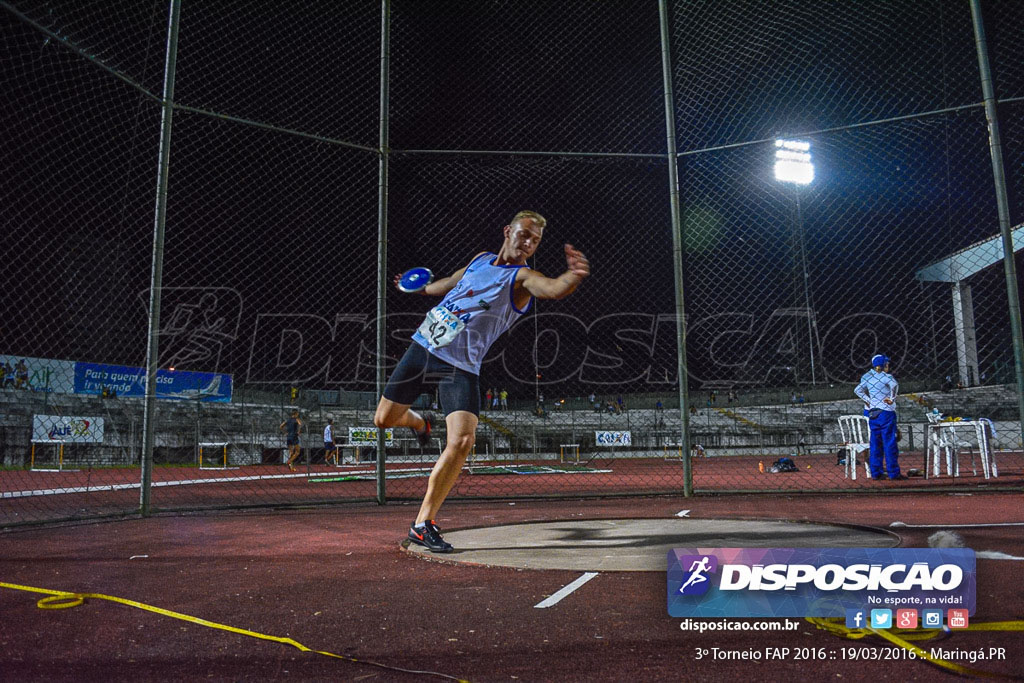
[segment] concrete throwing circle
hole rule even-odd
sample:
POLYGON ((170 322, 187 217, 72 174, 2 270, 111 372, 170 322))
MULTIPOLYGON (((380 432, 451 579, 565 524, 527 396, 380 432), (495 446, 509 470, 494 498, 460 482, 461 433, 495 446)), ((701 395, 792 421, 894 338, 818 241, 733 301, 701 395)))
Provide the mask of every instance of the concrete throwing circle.
POLYGON ((798 522, 697 519, 617 519, 613 520, 593 520, 553 521, 448 531, 443 531, 444 537, 456 550, 449 554, 434 554, 420 546, 409 543, 408 550, 448 561, 521 568, 584 571, 665 571, 667 552, 674 548, 765 547, 895 547, 899 541, 899 537, 885 530, 798 522))

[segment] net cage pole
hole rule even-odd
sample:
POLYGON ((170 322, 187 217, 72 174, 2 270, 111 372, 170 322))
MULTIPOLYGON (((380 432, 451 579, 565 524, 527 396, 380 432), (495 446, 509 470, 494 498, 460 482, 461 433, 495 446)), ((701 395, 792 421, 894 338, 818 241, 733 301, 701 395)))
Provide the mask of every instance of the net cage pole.
POLYGON ((673 258, 677 351, 677 375, 681 432, 680 436, 683 452, 684 496, 693 496, 692 468, 689 453, 688 377, 687 373, 684 310, 684 297, 682 275, 684 246, 681 233, 681 219, 676 142, 675 117, 670 47, 669 22, 667 0, 659 0, 660 32, 663 75, 667 153, 673 258))
POLYGON ((160 313, 169 164, 176 60, 181 0, 171 0, 169 16, 162 104, 161 135, 158 161, 149 308, 149 324, 146 366, 147 374, 143 424, 143 446, 140 489, 140 513, 144 516, 149 516, 151 508, 151 488, 156 422, 156 378, 158 362, 160 313))
POLYGON ((1018 415, 1021 439, 1024 443, 1024 336, 1022 326, 1009 211, 1009 199, 1007 190, 997 105, 989 59, 980 0, 971 0, 971 10, 979 67, 979 72, 989 133, 989 144, 1001 237, 1005 278, 1008 294, 1008 304, 1015 364, 1015 377, 1017 388, 1018 415))
MULTIPOLYGON (((388 288, 387 263, 388 247, 388 177, 389 145, 389 108, 390 0, 381 0, 380 97, 379 114, 379 154, 377 288, 376 370, 376 395, 382 397, 386 379, 383 360, 386 352, 386 299, 388 288)), ((386 503, 385 463, 386 453, 385 429, 377 429, 376 496, 378 504, 382 505, 386 503)))

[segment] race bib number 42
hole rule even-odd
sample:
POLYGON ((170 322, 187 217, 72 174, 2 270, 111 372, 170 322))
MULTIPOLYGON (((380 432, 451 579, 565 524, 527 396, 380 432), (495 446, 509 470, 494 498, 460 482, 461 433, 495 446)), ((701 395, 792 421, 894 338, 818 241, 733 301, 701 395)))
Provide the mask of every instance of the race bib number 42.
POLYGON ((423 323, 419 326, 418 331, 428 342, 435 349, 448 345, 465 327, 464 322, 441 306, 436 306, 429 311, 423 323))

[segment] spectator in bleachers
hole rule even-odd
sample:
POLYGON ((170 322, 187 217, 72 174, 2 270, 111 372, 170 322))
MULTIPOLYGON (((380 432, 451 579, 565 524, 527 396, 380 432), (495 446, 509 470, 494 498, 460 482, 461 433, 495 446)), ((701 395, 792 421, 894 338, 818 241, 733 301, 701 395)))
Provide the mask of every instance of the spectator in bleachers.
POLYGON ((494 392, 492 388, 488 388, 485 397, 485 401, 483 405, 484 409, 491 409, 494 396, 494 392))
POLYGON ((507 411, 508 409, 508 392, 506 389, 502 389, 500 393, 500 401, 501 409, 507 411))

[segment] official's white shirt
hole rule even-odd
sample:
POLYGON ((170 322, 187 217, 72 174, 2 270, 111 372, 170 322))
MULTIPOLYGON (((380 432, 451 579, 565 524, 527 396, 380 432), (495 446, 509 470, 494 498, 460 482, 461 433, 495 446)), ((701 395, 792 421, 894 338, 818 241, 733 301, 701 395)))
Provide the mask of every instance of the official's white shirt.
POLYGON ((863 375, 859 384, 855 390, 856 395, 862 399, 867 405, 869 410, 878 409, 889 411, 896 411, 895 405, 885 403, 885 399, 890 399, 894 401, 898 393, 898 384, 895 378, 890 374, 872 369, 863 375))

